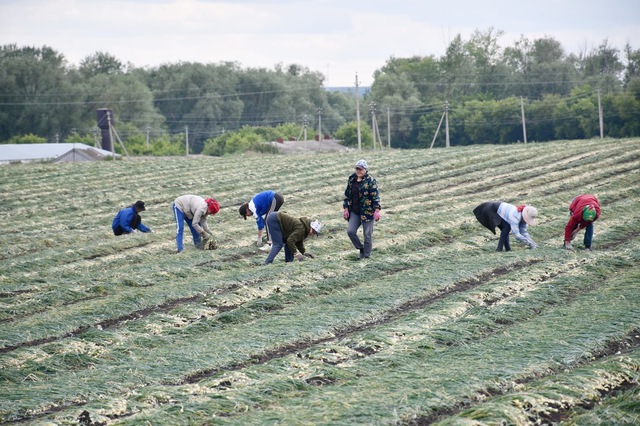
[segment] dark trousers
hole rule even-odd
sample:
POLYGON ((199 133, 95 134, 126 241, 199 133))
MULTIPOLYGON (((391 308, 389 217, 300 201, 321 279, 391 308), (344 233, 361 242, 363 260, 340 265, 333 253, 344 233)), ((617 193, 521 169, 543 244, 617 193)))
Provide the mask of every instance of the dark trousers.
MULTIPOLYGON (((276 193, 269 209, 265 215, 266 219, 271 213, 279 211, 280 207, 284 204, 284 199, 282 195, 278 193, 276 193)), ((267 241, 271 241, 270 233, 269 228, 269 224, 267 220, 265 220, 265 229, 266 233, 267 241)))
POLYGON ((264 264, 268 264, 272 263, 276 256, 282 249, 284 246, 285 256, 285 262, 292 262, 294 258, 293 254, 287 245, 285 240, 277 218, 277 212, 272 212, 267 217, 266 223, 271 231, 272 245, 264 264))
POLYGON ((511 230, 511 227, 508 222, 503 219, 502 220, 498 227, 501 231, 497 251, 503 251, 503 246, 505 251, 511 251, 509 238, 511 230))
POLYGON ((362 221, 361 216, 362 215, 351 212, 349 217, 347 230, 347 234, 355 248, 363 250, 363 256, 366 258, 370 257, 372 250, 373 239, 372 238, 374 225, 374 221, 372 220, 368 222, 362 221), (357 231, 362 225, 364 242, 361 241, 357 234, 357 231))

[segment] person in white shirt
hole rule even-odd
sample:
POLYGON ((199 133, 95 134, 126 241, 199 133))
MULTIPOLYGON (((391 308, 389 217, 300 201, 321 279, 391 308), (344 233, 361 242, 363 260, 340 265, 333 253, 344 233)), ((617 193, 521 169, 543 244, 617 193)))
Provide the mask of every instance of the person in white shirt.
POLYGON ((538 211, 535 207, 527 205, 515 205, 499 201, 481 203, 473 211, 478 221, 496 235, 495 228, 498 227, 501 231, 497 251, 511 251, 509 237, 511 233, 520 242, 533 249, 538 247, 527 231, 527 225, 533 226, 537 224, 538 211))

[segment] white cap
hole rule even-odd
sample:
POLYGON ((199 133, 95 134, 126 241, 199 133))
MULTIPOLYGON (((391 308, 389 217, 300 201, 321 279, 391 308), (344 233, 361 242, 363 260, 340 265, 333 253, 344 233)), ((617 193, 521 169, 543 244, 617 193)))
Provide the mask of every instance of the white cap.
POLYGON ((361 168, 367 170, 368 170, 368 165, 366 161, 367 160, 361 159, 357 161, 355 167, 357 168, 361 168))
POLYGON ((310 223, 311 228, 312 228, 316 235, 320 235, 322 227, 321 223, 317 220, 315 220, 310 223))

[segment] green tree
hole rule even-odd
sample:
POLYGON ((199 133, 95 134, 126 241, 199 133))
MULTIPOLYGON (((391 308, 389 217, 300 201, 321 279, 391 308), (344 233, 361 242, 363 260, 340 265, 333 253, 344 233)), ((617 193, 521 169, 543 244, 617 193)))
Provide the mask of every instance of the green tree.
POLYGON ((624 46, 624 50, 626 61, 625 72, 623 81, 626 88, 632 80, 640 78, 640 49, 633 50, 628 43, 624 46))
POLYGON ((123 65, 117 58, 110 54, 103 52, 97 52, 86 57, 80 62, 79 71, 86 80, 101 74, 114 75, 123 73, 123 65))
POLYGON ((164 117, 169 133, 185 132, 185 126, 188 126, 190 143, 193 152, 200 152, 206 140, 227 130, 239 128, 244 105, 236 93, 240 71, 238 65, 234 63, 208 64, 189 63, 180 63, 176 64, 166 64, 148 71, 147 77, 148 85, 154 94, 154 105, 164 117))
POLYGON ((542 99, 532 101, 526 105, 526 121, 527 139, 530 141, 549 141, 555 139, 554 113, 556 105, 565 103, 559 95, 554 94, 543 95, 542 99))
POLYGON ((15 135, 30 133, 53 140, 56 134, 60 136, 69 134, 71 129, 81 127, 80 112, 84 106, 77 102, 76 93, 67 78, 66 71, 66 61, 63 55, 48 47, 18 47, 13 44, 0 47, 0 140, 6 140, 15 135))
POLYGON ((584 82, 593 86, 601 88, 604 93, 613 92, 620 92, 622 89, 622 85, 624 66, 619 59, 620 51, 616 48, 610 46, 608 40, 605 39, 598 47, 585 56, 582 62, 582 69, 584 82))
POLYGON ((17 135, 13 136, 6 141, 7 144, 33 144, 46 143, 46 138, 41 137, 33 134, 28 134, 24 135, 17 135))
POLYGON ((264 142, 275 141, 279 135, 275 128, 261 126, 245 126, 240 129, 224 133, 224 134, 217 137, 208 139, 205 143, 202 153, 206 155, 219 156, 249 151, 276 153, 278 152, 277 148, 271 146, 264 142))
MULTIPOLYGON (((335 138, 341 141, 343 145, 351 147, 358 147, 357 126, 357 121, 349 121, 336 130, 334 134, 335 138)), ((361 138, 361 144, 363 148, 372 145, 373 137, 373 133, 371 128, 368 124, 361 122, 360 130, 361 138)))

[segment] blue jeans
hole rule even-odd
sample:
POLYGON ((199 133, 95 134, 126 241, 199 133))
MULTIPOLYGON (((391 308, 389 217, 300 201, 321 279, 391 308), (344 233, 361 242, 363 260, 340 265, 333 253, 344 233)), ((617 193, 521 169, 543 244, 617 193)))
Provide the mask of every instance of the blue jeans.
POLYGON ((285 254, 285 262, 292 262, 294 259, 293 253, 289 248, 284 240, 283 234, 277 218, 277 212, 268 213, 266 224, 269 230, 272 243, 271 249, 265 261, 265 264, 271 264, 280 251, 284 246, 285 254))
POLYGON ((362 249, 364 257, 367 258, 371 255, 372 249, 372 239, 374 223, 373 220, 366 222, 362 221, 361 216, 352 212, 350 212, 348 224, 347 234, 356 249, 362 249), (360 226, 362 226, 363 230, 364 243, 363 244, 357 234, 357 232, 360 226))
MULTIPOLYGON (((592 243, 594 232, 594 226, 592 221, 585 229, 584 244, 585 248, 590 249, 592 245, 592 243)), ((579 223, 574 229, 574 230, 579 227, 579 223)))
POLYGON ((201 243, 201 237, 192 224, 192 220, 185 216, 183 212, 174 205, 176 204, 172 204, 172 208, 174 216, 176 223, 176 237, 177 251, 180 252, 184 250, 183 244, 184 222, 187 223, 191 231, 193 237, 194 245, 197 246, 201 243))

